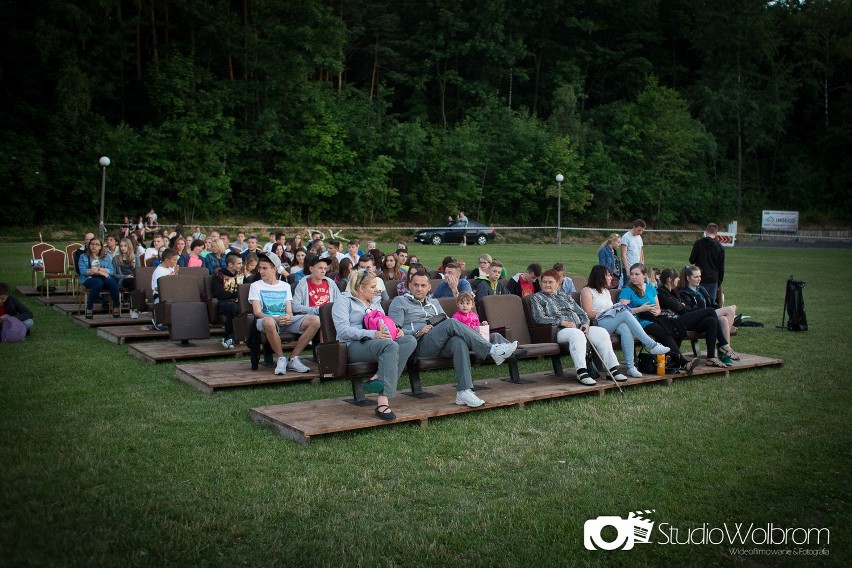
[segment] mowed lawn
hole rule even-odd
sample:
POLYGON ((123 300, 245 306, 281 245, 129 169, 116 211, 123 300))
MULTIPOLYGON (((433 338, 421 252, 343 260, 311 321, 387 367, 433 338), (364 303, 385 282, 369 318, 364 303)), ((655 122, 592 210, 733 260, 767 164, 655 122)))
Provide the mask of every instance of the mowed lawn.
MULTIPOLYGON (((785 359, 785 366, 626 389, 624 396, 612 393, 528 404, 525 410, 495 409, 432 421, 426 429, 407 424, 315 439, 303 447, 251 422, 248 410, 256 406, 349 395, 348 381, 237 389, 206 396, 174 379, 175 364, 147 365, 58 313, 25 298, 37 317, 35 333, 25 344, 0 345, 0 565, 11 566, 637 566, 847 566, 850 562, 850 375, 852 250, 736 248, 728 251, 727 299, 766 327, 743 329, 733 343, 736 350, 785 359), (661 529, 678 528, 681 541, 691 528, 733 527, 736 523, 830 529, 829 544, 740 545, 753 554, 733 554, 727 544, 664 544, 661 529), (654 510, 653 544, 639 544, 631 551, 587 551, 583 544, 584 521, 601 516, 623 516, 638 510, 654 510), (780 332, 785 280, 791 274, 808 281, 804 291, 810 331, 803 333, 780 332), (781 550, 783 556, 754 555, 754 549, 781 550), (803 556, 802 549, 827 552, 827 556, 803 556)), ((596 260, 597 246, 495 245, 486 247, 412 247, 430 269, 447 254, 460 255, 472 269, 480 252, 488 251, 517 273, 532 261, 566 263, 569 272, 586 275, 596 260)), ((0 282, 29 284, 29 244, 1 244, 0 282)), ((650 266, 683 266, 690 247, 647 244, 650 266)), ((490 366, 474 369, 476 378, 500 375, 505 369, 490 366)), ((450 371, 425 375, 429 384, 451 382, 450 371)), ((523 362, 522 372, 548 368, 546 362, 523 362)))

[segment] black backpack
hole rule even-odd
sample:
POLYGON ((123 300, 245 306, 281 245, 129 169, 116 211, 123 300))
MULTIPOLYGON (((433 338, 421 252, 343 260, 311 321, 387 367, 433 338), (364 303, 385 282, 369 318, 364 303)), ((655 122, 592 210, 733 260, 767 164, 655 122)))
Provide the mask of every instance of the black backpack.
POLYGON ((808 327, 804 305, 803 292, 802 292, 806 282, 799 280, 795 280, 792 275, 788 279, 786 289, 784 307, 784 312, 782 312, 782 320, 781 329, 785 327, 784 323, 785 315, 789 317, 785 328, 791 331, 806 331, 808 327))

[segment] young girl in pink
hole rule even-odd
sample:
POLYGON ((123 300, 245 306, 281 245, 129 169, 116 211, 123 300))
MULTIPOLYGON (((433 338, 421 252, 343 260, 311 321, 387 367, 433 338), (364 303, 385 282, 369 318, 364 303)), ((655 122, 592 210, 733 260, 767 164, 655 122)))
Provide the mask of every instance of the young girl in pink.
MULTIPOLYGON (((457 297, 457 310, 453 316, 453 318, 479 332, 480 325, 488 325, 487 321, 481 322, 476 312, 473 311, 474 305, 474 295, 470 292, 461 292, 457 297)), ((493 344, 498 344, 511 343, 504 337, 498 333, 490 333, 490 342, 493 344)))

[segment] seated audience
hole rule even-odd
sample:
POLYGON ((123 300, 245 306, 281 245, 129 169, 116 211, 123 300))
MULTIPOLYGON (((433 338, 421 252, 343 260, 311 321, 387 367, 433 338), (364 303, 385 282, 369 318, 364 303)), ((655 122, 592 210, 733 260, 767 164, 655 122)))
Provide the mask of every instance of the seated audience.
POLYGON ((112 276, 112 265, 105 260, 103 247, 99 238, 93 238, 89 241, 86 253, 80 256, 79 263, 80 284, 89 290, 85 313, 85 319, 93 319, 93 303, 96 298, 100 298, 101 292, 105 289, 109 292, 113 308, 113 316, 116 318, 120 317, 120 289, 116 281, 112 276))
POLYGON ((260 279, 258 268, 259 262, 259 255, 254 253, 248 253, 243 260, 242 256, 241 254, 242 266, 241 274, 242 274, 244 283, 250 284, 260 279))
POLYGON ((674 365, 685 370, 691 375, 700 358, 688 360, 684 357, 679 348, 680 342, 685 338, 686 330, 678 323, 677 319, 662 317, 662 310, 657 300, 657 290, 646 283, 647 269, 642 263, 636 263, 629 268, 629 275, 630 283, 623 288, 619 295, 619 301, 629 306, 632 312, 639 320, 646 333, 670 349, 669 356, 674 365))
POLYGON ((474 352, 482 360, 490 355, 496 364, 501 364, 514 353, 517 347, 517 342, 506 344, 492 345, 469 327, 454 319, 447 318, 438 300, 428 297, 431 287, 429 276, 426 272, 419 271, 408 274, 409 293, 394 298, 388 311, 391 318, 405 331, 416 338, 418 343, 417 357, 439 357, 452 358, 456 379, 456 404, 477 407, 485 403, 473 393, 473 381, 470 368, 470 351, 474 352), (439 321, 429 319, 434 316, 445 316, 439 321))
POLYGON ((481 303, 483 298, 490 295, 510 294, 510 292, 500 280, 500 276, 503 270, 503 264, 496 260, 491 262, 489 270, 486 276, 481 276, 475 279, 475 293, 477 301, 477 309, 481 310, 481 303))
POLYGON ((206 267, 205 261, 202 255, 204 249, 205 243, 202 239, 194 239, 191 243, 188 251, 179 257, 178 264, 181 267, 206 267))
POLYGON ((541 265, 537 263, 533 263, 527 266, 526 271, 515 275, 507 282, 506 287, 509 292, 523 298, 541 291, 539 281, 542 271, 541 265))
POLYGON ((364 329, 364 320, 367 312, 377 310, 383 312, 376 288, 376 277, 368 273, 359 276, 353 286, 353 292, 344 292, 332 306, 333 319, 337 335, 337 340, 347 344, 347 359, 351 362, 378 362, 378 372, 376 380, 366 384, 365 389, 378 394, 375 412, 378 417, 384 420, 394 420, 396 416, 389 406, 389 398, 395 397, 397 383, 411 356, 417 347, 417 341, 399 328, 395 340, 386 329, 370 330, 364 329))
MULTIPOLYGON (((357 273, 360 274, 367 272, 375 275, 376 273, 372 255, 364 255, 358 260, 357 273)), ((382 279, 378 278, 376 282, 376 288, 381 300, 385 301, 389 299, 385 283, 382 279)), ((350 293, 353 292, 352 284, 355 276, 355 274, 348 274, 347 289, 350 293)), ((341 264, 341 268, 348 263, 348 258, 341 264)))
POLYGON ((714 296, 710 295, 701 284, 702 278, 702 272, 696 265, 685 266, 681 273, 677 291, 678 296, 690 309, 709 308, 714 309, 721 326, 722 334, 728 345, 728 349, 723 350, 724 355, 733 360, 740 360, 739 356, 730 348, 731 334, 736 316, 736 305, 720 306, 716 303, 714 296))
POLYGON ((230 250, 225 243, 221 238, 213 238, 212 243, 212 250, 205 258, 205 265, 210 275, 214 275, 216 271, 226 266, 226 256, 230 250))
POLYGON ((277 363, 274 373, 278 375, 286 374, 288 369, 303 373, 311 370, 299 360, 301 353, 319 331, 320 321, 316 315, 293 315, 291 289, 289 283, 278 280, 278 270, 281 261, 276 255, 269 253, 260 253, 258 267, 261 279, 251 284, 249 298, 256 321, 257 330, 266 334, 267 341, 277 357, 277 363), (283 352, 279 333, 281 329, 300 336, 292 351, 289 363, 283 352))
POLYGON ((590 318, 595 319, 595 324, 610 333, 619 335, 628 375, 641 378, 642 374, 635 366, 634 339, 638 339, 649 352, 655 355, 668 353, 670 349, 657 342, 646 333, 637 319, 625 305, 620 303, 614 304, 609 290, 611 283, 614 278, 607 267, 600 264, 592 267, 588 280, 588 286, 582 289, 580 295, 582 308, 590 318))
POLYGON ((576 292, 576 288, 572 278, 565 275, 564 263, 558 262, 553 264, 552 268, 558 272, 561 284, 561 289, 565 294, 570 295, 575 292, 576 292))
POLYGON ((300 247, 294 251, 294 260, 290 267, 290 272, 295 285, 306 275, 305 268, 305 260, 308 252, 303 248, 300 247))
POLYGON ((219 270, 213 275, 212 286, 212 295, 217 301, 217 314, 224 319, 224 337, 222 341, 223 349, 232 349, 236 346, 233 329, 233 320, 240 312, 239 297, 239 286, 244 282, 245 278, 242 271, 243 261, 239 254, 231 252, 226 255, 226 267, 219 270))
MULTIPOLYGON (((452 318, 466 325, 478 333, 480 326, 484 326, 489 325, 487 321, 480 322, 479 316, 474 310, 474 296, 472 292, 460 292, 457 297, 457 309, 452 318)), ((499 333, 490 333, 489 338, 491 344, 507 344, 511 342, 499 333)))
POLYGON ((472 281, 478 278, 487 278, 490 271, 490 265, 493 259, 489 254, 482 254, 479 258, 477 267, 473 269, 468 279, 472 281))
POLYGON ((617 381, 629 380, 620 372, 608 332, 601 327, 591 326, 589 317, 576 303, 572 298, 560 290, 559 276, 555 270, 551 269, 542 274, 541 281, 542 290, 532 296, 530 305, 532 318, 536 323, 555 325, 558 329, 556 338, 558 343, 567 345, 576 369, 579 382, 585 385, 593 385, 597 382, 591 377, 586 366, 587 341, 592 343, 603 362, 617 381))
POLYGON ((473 297, 471 284, 465 279, 461 278, 461 271, 458 265, 454 262, 450 262, 444 266, 444 278, 435 289, 432 295, 433 298, 454 297, 459 297, 460 293, 468 292, 473 297))
POLYGON ((135 253, 133 244, 130 239, 126 238, 121 240, 118 247, 119 253, 113 260, 113 265, 112 274, 119 287, 127 290, 131 290, 135 289, 135 270, 139 265, 138 258, 135 253))
POLYGON ((325 275, 330 262, 328 258, 312 257, 308 267, 310 277, 302 278, 296 287, 293 296, 293 313, 300 313, 318 315, 320 307, 328 303, 336 301, 340 295, 338 287, 334 281, 325 275))
POLYGON ((349 259, 353 266, 357 266, 359 258, 364 254, 360 250, 360 241, 356 240, 350 240, 347 244, 347 253, 344 255, 349 259))

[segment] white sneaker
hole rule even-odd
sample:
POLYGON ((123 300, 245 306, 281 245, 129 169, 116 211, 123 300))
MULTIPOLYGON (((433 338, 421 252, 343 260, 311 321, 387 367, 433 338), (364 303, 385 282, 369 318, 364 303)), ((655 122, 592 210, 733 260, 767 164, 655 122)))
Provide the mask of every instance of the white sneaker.
POLYGON ((644 375, 634 366, 632 367, 628 367, 627 370, 627 374, 635 378, 640 378, 644 375))
POLYGON ((139 318, 139 311, 134 309, 133 309, 131 310, 130 311, 130 315, 131 319, 135 319, 134 320, 139 318))
POLYGON ((475 395, 471 389, 465 389, 467 390, 458 391, 456 397, 455 404, 464 406, 465 405, 471 407, 477 407, 481 406, 486 403, 481 399, 475 395))
POLYGON ((298 356, 294 356, 290 358, 290 361, 287 367, 288 368, 300 373, 305 373, 310 371, 309 367, 303 364, 298 356))
POLYGON ((660 355, 667 354, 671 349, 659 343, 657 343, 650 349, 650 353, 654 355, 660 355))
POLYGON ((224 349, 233 349, 235 348, 235 344, 233 339, 229 338, 222 340, 222 345, 224 349))
POLYGON ((515 341, 507 344, 497 344, 491 347, 490 354, 496 365, 499 365, 512 355, 517 348, 519 342, 515 341))
POLYGON ((629 379, 618 370, 613 370, 612 373, 615 380, 619 382, 624 382, 628 380, 629 379))
POLYGON ((589 375, 584 373, 582 377, 578 377, 579 382, 584 385, 590 386, 598 384, 597 383, 597 381, 589 376, 589 375))
POLYGON ((282 375, 286 374, 288 361, 286 357, 279 357, 277 363, 274 373, 276 375, 282 375))

